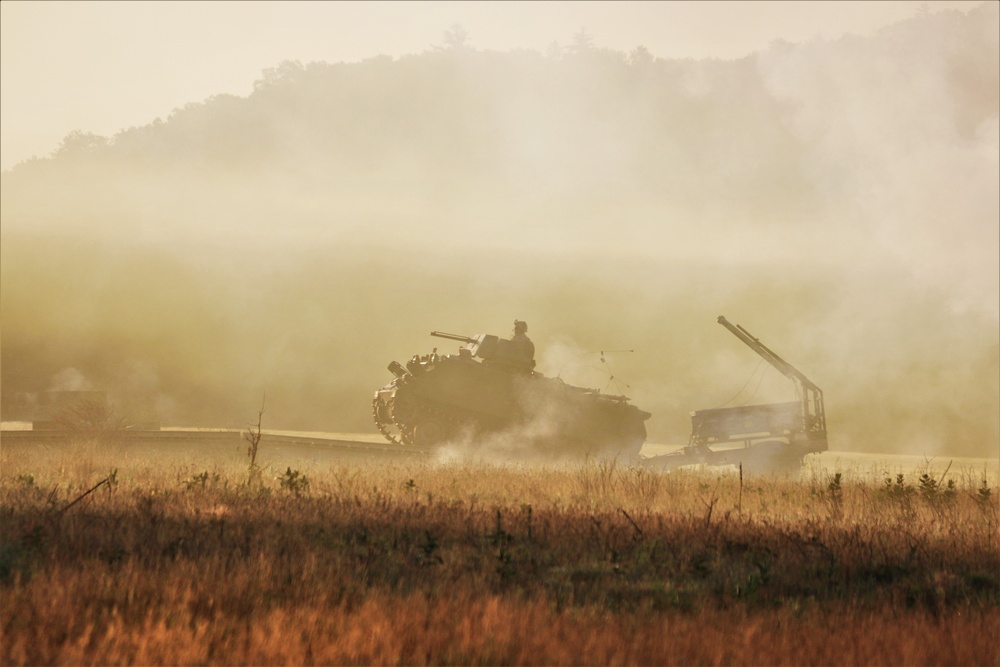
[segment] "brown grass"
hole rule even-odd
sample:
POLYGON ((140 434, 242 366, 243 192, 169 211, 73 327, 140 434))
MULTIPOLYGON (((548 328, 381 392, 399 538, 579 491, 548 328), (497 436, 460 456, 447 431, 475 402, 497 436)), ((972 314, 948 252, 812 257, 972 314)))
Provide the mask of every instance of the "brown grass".
POLYGON ((0 455, 0 589, 1 663, 6 664, 999 664, 995 638, 1000 632, 1000 559, 996 479, 983 483, 976 471, 841 478, 821 473, 794 478, 745 478, 715 471, 662 474, 605 463, 559 468, 483 465, 335 463, 307 466, 308 487, 280 484, 286 461, 274 461, 262 484, 247 486, 246 463, 236 453, 202 454, 199 465, 163 455, 158 460, 122 445, 109 449, 81 442, 76 448, 26 452, 5 445, 0 455), (69 506, 102 478, 109 481, 69 506))

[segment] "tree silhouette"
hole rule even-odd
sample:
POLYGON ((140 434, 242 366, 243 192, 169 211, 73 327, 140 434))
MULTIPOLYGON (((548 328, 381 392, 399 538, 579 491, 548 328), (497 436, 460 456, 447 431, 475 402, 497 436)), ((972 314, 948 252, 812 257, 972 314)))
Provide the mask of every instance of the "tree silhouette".
POLYGON ((468 32, 462 25, 455 23, 444 33, 444 44, 446 49, 451 50, 458 50, 468 48, 468 32))
POLYGON ((649 50, 644 46, 640 45, 630 52, 627 59, 628 64, 635 67, 643 67, 653 62, 655 59, 649 50))
POLYGON ((75 130, 67 135, 60 144, 59 148, 52 154, 59 157, 70 156, 77 156, 95 153, 108 145, 109 141, 106 137, 92 133, 75 130))
POLYGON ((586 27, 582 27, 573 37, 572 43, 569 48, 569 51, 574 54, 582 54, 594 50, 594 39, 592 34, 588 31, 586 27))

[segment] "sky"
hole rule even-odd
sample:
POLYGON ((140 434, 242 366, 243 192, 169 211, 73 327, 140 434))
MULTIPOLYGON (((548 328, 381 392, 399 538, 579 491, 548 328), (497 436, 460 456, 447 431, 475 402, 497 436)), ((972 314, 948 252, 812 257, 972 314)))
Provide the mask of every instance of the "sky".
POLYGON ((923 11, 969 10, 981 1, 779 2, 412 2, 77 2, 5 0, 0 5, 0 168, 6 171, 22 160, 50 155, 66 135, 76 130, 110 136, 123 129, 167 117, 173 109, 219 94, 248 95, 262 71, 284 61, 356 62, 377 55, 399 56, 423 52, 443 43, 444 33, 455 24, 463 27, 473 48, 502 51, 523 48, 545 52, 553 43, 567 46, 582 29, 591 35, 595 46, 628 52, 641 45, 660 58, 738 58, 767 48, 774 40, 802 42, 818 38, 833 40, 847 34, 866 35, 923 11))

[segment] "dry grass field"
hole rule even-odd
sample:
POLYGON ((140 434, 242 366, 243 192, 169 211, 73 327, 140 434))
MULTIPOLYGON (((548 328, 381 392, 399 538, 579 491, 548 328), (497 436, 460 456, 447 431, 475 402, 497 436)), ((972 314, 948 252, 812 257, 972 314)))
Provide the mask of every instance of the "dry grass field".
POLYGON ((713 470, 659 473, 603 462, 556 467, 491 464, 284 460, 272 451, 250 475, 245 450, 148 452, 128 445, 80 441, 71 447, 26 448, 0 445, 0 662, 5 665, 210 664, 499 664, 1000 665, 1000 564, 997 473, 966 468, 843 475, 815 469, 794 477, 753 477, 713 470))

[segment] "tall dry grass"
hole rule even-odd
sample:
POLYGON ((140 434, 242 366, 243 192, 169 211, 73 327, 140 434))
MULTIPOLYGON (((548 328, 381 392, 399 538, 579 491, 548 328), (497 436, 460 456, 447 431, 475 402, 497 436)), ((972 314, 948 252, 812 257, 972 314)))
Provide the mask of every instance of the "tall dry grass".
POLYGON ((972 471, 850 477, 815 472, 798 477, 747 477, 710 471, 663 474, 607 463, 549 468, 494 464, 300 463, 294 468, 275 455, 260 482, 248 483, 246 463, 235 453, 153 457, 135 448, 84 443, 45 452, 0 449, 0 621, 3 664, 388 664, 915 664, 996 664, 1000 611, 997 482, 972 471), (308 478, 308 486, 288 484, 290 470, 308 478))

